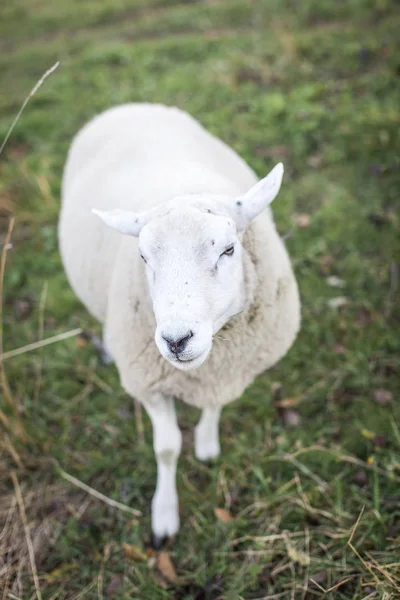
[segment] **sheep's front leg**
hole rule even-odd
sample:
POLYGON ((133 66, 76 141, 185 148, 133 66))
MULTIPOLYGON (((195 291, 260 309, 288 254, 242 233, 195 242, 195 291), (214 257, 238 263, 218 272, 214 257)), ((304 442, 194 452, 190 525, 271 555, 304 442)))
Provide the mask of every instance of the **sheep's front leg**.
POLYGON ((220 407, 204 408, 202 411, 201 417, 195 429, 195 454, 198 459, 203 461, 215 458, 220 455, 219 430, 219 420, 221 411, 220 407))
POLYGON ((173 399, 162 396, 159 396, 150 403, 146 403, 145 407, 153 426, 153 444, 157 462, 157 481, 156 490, 152 500, 152 527, 155 545, 159 545, 164 537, 175 535, 179 528, 179 513, 178 498, 176 486, 176 467, 181 448, 182 437, 177 422, 173 399))

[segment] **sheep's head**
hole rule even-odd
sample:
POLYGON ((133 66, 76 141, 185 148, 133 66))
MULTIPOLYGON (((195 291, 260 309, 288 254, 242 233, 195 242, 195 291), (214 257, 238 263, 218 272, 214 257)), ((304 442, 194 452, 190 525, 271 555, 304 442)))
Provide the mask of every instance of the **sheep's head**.
POLYGON ((157 325, 155 335, 155 341, 163 357, 179 369, 187 370, 199 367, 207 358, 212 347, 213 335, 234 315, 242 310, 245 302, 242 246, 238 234, 273 201, 279 191, 283 174, 283 166, 280 162, 270 173, 243 196, 237 198, 209 195, 194 195, 174 199, 160 206, 143 213, 115 210, 106 212, 93 210, 106 224, 122 233, 139 237, 139 252, 144 264, 157 325))

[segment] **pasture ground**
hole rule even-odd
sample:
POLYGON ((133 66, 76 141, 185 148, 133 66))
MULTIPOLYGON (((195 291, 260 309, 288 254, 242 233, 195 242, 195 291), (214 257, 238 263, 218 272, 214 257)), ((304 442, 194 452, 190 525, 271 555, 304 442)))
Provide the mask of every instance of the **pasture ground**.
POLYGON ((198 464, 193 455, 193 428, 198 412, 179 405, 184 444, 178 475, 182 528, 178 537, 161 556, 150 549, 149 510, 156 475, 150 424, 119 387, 116 369, 100 365, 93 347, 78 337, 5 361, 0 418, 0 597, 28 599, 36 596, 26 541, 29 530, 37 578, 42 599, 102 598, 151 600, 284 599, 390 599, 399 597, 400 579, 399 286, 399 177, 400 15, 397 2, 364 0, 284 0, 230 1, 102 0, 54 2, 47 0, 13 0, 0 7, 0 140, 4 137, 24 97, 44 71, 59 59, 59 68, 43 85, 22 115, 0 159, 1 240, 4 244, 10 210, 17 216, 4 276, 3 311, 3 347, 6 351, 77 327, 98 330, 67 285, 58 253, 56 229, 62 168, 71 138, 89 117, 112 104, 133 101, 159 102, 182 106, 245 157, 261 177, 279 160, 286 164, 283 188, 273 208, 280 233, 285 234, 299 282, 303 303, 303 327, 295 346, 278 366, 258 379, 242 398, 224 410, 221 430, 223 456, 212 465, 198 464), (61 476, 59 468, 111 498, 143 512, 138 518, 93 498, 61 476), (27 514, 21 518, 21 497, 27 514))

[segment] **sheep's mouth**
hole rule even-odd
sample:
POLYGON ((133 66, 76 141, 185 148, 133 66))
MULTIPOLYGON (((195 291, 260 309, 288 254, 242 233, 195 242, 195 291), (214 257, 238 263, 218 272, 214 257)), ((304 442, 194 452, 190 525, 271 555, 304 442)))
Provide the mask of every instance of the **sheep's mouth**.
POLYGON ((198 358, 199 357, 191 358, 180 358, 179 355, 174 355, 174 360, 175 360, 179 361, 177 362, 188 363, 192 362, 198 358))
POLYGON ((194 357, 190 357, 186 358, 175 355, 171 355, 168 359, 169 362, 178 369, 183 370, 189 370, 197 368, 201 366, 207 358, 209 354, 211 348, 208 348, 200 354, 194 357))

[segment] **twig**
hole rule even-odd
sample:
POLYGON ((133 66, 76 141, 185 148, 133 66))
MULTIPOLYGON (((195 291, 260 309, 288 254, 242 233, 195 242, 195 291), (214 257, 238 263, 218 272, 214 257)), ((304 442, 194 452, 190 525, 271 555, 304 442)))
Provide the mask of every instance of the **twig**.
POLYGON ((87 492, 89 494, 107 504, 112 507, 117 508, 122 511, 127 512, 137 517, 141 516, 141 512, 126 505, 110 498, 101 493, 67 473, 58 465, 57 461, 54 460, 57 466, 57 470, 61 476, 72 484, 87 492))
POLYGON ((11 125, 8 131, 0 148, 0 156, 8 140, 20 117, 25 108, 29 101, 34 95, 43 83, 47 77, 53 73, 59 65, 59 61, 57 61, 52 67, 45 72, 26 97, 21 107, 11 125))
POLYGON ((306 556, 308 557, 308 561, 306 565, 306 571, 304 577, 304 582, 303 591, 302 595, 301 600, 305 600, 307 594, 308 588, 309 575, 311 559, 310 554, 310 537, 308 528, 306 528, 305 531, 305 538, 306 556))
POLYGON ((9 453, 12 457, 19 468, 23 468, 23 465, 21 460, 16 450, 13 445, 11 440, 9 436, 5 431, 4 434, 4 439, 3 443, 5 448, 9 453))
POLYGON ((98 595, 98 600, 103 600, 103 589, 104 571, 105 565, 109 558, 111 553, 111 550, 115 542, 110 542, 105 545, 104 553, 97 581, 98 595))
POLYGON ((10 421, 3 411, 0 408, 0 422, 8 429, 12 428, 11 427, 10 421))
POLYGON ((228 512, 231 508, 232 504, 232 497, 226 480, 225 473, 223 469, 221 469, 219 473, 218 482, 218 483, 221 487, 225 500, 225 505, 228 512))
POLYGON ((8 510, 7 513, 2 531, 0 533, 0 542, 2 541, 6 534, 10 523, 13 522, 14 515, 16 508, 17 504, 17 500, 14 494, 11 501, 11 505, 8 510))
POLYGON ((251 536, 247 535, 235 539, 231 541, 231 546, 235 546, 242 542, 246 541, 263 542, 270 542, 280 540, 285 540, 285 538, 300 537, 305 537, 305 531, 293 532, 286 532, 286 531, 280 534, 273 534, 265 536, 251 536))
POLYGON ((1 387, 8 403, 15 413, 17 412, 15 404, 12 397, 6 376, 1 358, 3 351, 3 294, 4 276, 7 251, 9 247, 12 233, 14 227, 15 219, 12 217, 9 221, 8 228, 3 247, 1 255, 0 266, 0 377, 1 387))
POLYGON ((140 402, 135 398, 134 401, 135 417, 137 433, 138 437, 138 441, 140 445, 144 445, 145 441, 144 434, 144 430, 143 417, 142 406, 140 402))
POLYGON ((296 579, 296 573, 293 562, 291 562, 289 566, 292 576, 291 598, 291 600, 295 600, 296 579))
POLYGON ((310 477, 314 481, 315 481, 319 488, 321 492, 326 492, 329 487, 328 483, 321 478, 315 474, 305 465, 296 459, 296 457, 286 452, 285 457, 287 461, 295 466, 302 472, 306 475, 310 477))
POLYGON ((21 491, 17 477, 14 471, 11 474, 19 507, 21 518, 23 523, 28 550, 32 573, 35 587, 37 600, 42 600, 39 581, 36 566, 33 546, 30 534, 29 526, 27 518, 24 504, 21 491))
MULTIPOLYGON (((396 590, 396 591, 400 591, 400 587, 399 586, 388 571, 387 569, 390 565, 380 565, 374 557, 368 552, 366 552, 367 555, 370 561, 371 566, 379 571, 389 582, 396 590)), ((399 578, 395 576, 394 577, 399 580, 399 578)))
POLYGON ((73 330, 72 330, 44 339, 10 351, 5 352, 0 355, 0 364, 4 361, 11 358, 54 343, 65 340, 72 337, 79 335, 83 332, 82 328, 78 328, 73 330))
POLYGON ((97 581, 97 577, 95 577, 92 582, 71 598, 71 600, 80 600, 95 586, 97 581))
POLYGON ((380 583, 379 579, 369 565, 362 557, 358 551, 352 543, 353 538, 355 534, 357 528, 360 522, 365 509, 365 505, 364 505, 351 532, 351 534, 347 544, 353 552, 358 558, 361 562, 365 568, 367 568, 375 580, 378 585, 380 583))
POLYGON ((359 574, 355 574, 349 576, 335 584, 328 589, 324 589, 319 583, 312 578, 310 578, 310 581, 315 584, 318 588, 326 594, 330 593, 343 585, 348 582, 354 579, 359 577, 359 574))
MULTIPOLYGON (((40 341, 43 340, 44 332, 44 313, 48 287, 48 283, 47 280, 44 284, 40 299, 39 308, 38 340, 40 341)), ((43 362, 42 353, 40 353, 39 360, 37 367, 37 374, 35 382, 34 399, 34 404, 38 403, 40 391, 42 376, 42 364, 43 362)))
POLYGON ((92 375, 92 380, 95 385, 105 393, 109 395, 113 394, 114 392, 113 388, 102 380, 99 376, 94 373, 92 375))
MULTIPOLYGON (((317 444, 300 449, 289 455, 292 457, 295 457, 305 453, 313 452, 315 451, 324 452, 334 457, 338 460, 359 466, 371 471, 375 471, 380 474, 385 476, 393 481, 400 482, 400 478, 392 473, 375 465, 371 465, 364 461, 353 456, 349 456, 342 453, 333 449, 329 449, 317 444)), ((272 459, 276 457, 270 457, 272 459)))
POLYGON ((276 594, 255 598, 255 600, 277 600, 286 596, 287 596, 286 592, 282 592, 276 594))
POLYGON ((11 573, 10 570, 7 574, 6 579, 5 586, 3 591, 2 600, 5 600, 8 594, 9 586, 11 577, 11 573))
POLYGON ((326 518, 334 521, 340 523, 340 518, 332 514, 327 511, 315 508, 311 504, 308 498, 304 492, 302 488, 301 481, 298 473, 296 473, 295 478, 296 480, 297 490, 300 498, 288 497, 288 501, 289 501, 299 506, 311 514, 320 515, 326 518))
MULTIPOLYGON (((16 413, 16 408, 12 398, 6 377, 3 364, 3 309, 3 285, 6 254, 9 247, 10 239, 14 224, 14 218, 11 217, 1 257, 0 276, 0 376, 1 386, 8 402, 16 413)), ((58 60, 53 66, 44 73, 26 97, 11 125, 0 147, 0 155, 1 155, 20 117, 29 101, 34 95, 48 76, 54 72, 59 65, 58 60)), ((4 413, 0 409, 0 420, 6 428, 10 428, 10 422, 4 413)), ((20 423, 19 426, 19 434, 22 436, 26 435, 20 423)))

